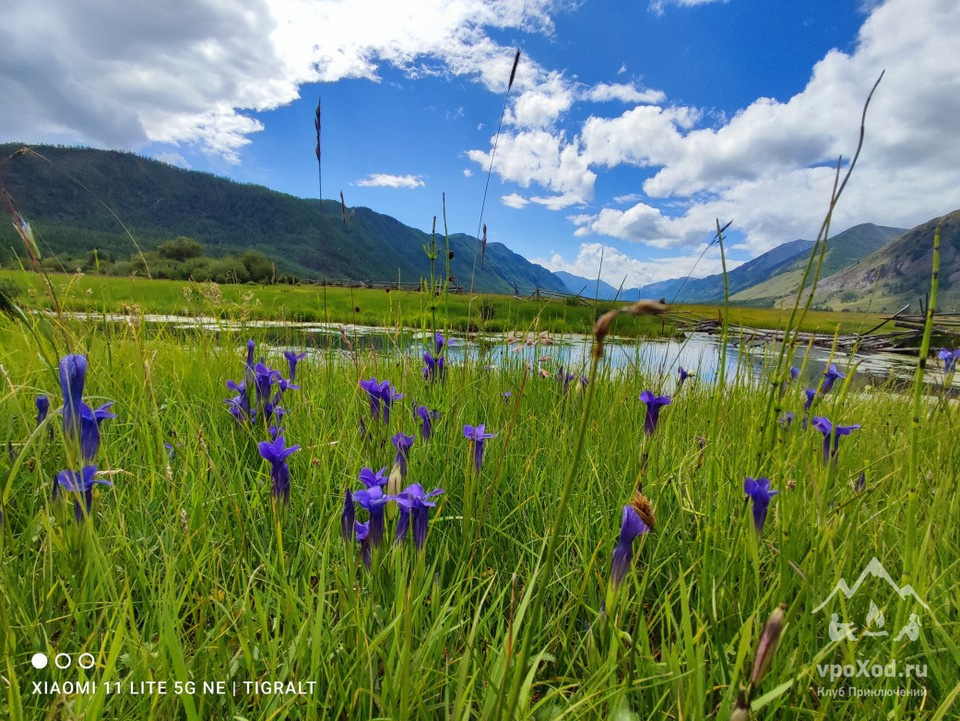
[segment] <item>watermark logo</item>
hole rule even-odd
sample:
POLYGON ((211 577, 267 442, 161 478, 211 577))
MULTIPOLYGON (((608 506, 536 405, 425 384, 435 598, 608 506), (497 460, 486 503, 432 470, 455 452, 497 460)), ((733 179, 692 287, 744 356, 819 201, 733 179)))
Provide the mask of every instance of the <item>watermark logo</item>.
MULTIPOLYGON (((910 584, 901 587, 895 582, 878 559, 874 556, 851 587, 842 576, 830 593, 819 606, 813 609, 812 613, 817 613, 826 607, 835 596, 841 594, 848 600, 855 596, 865 582, 871 578, 883 580, 903 602, 912 599, 925 609, 930 609, 910 584)), ((832 613, 828 632, 829 638, 833 641, 847 640, 857 641, 864 637, 886 637, 890 634, 884 627, 886 619, 882 611, 871 597, 863 625, 858 627, 855 622, 841 621, 837 613, 832 613)), ((913 642, 918 638, 921 622, 918 614, 911 613, 908 622, 899 630, 893 640, 900 641, 906 638, 913 642)))
MULTIPOLYGON (((830 610, 827 634, 831 642, 859 643, 872 639, 886 639, 899 643, 916 641, 920 635, 922 624, 919 609, 929 610, 928 606, 909 584, 902 586, 896 583, 878 559, 874 556, 851 586, 843 577, 839 579, 827 597, 811 612, 815 614, 825 610, 837 596, 841 595, 848 600, 868 594, 867 603, 843 604, 847 609, 860 608, 860 617, 847 618, 834 611, 830 610), (895 605, 907 603, 912 605, 908 619, 898 628, 886 628, 887 619, 882 608, 890 609, 888 601, 895 605), (874 599, 881 598, 880 606, 874 599)), ((841 680, 849 683, 854 679, 917 679, 926 677, 926 664, 898 664, 895 658, 882 663, 876 662, 871 658, 858 658, 855 664, 817 664, 820 676, 834 683, 841 680)), ((845 687, 820 689, 820 696, 844 697, 884 695, 924 695, 924 687, 904 689, 873 689, 852 685, 845 687)))

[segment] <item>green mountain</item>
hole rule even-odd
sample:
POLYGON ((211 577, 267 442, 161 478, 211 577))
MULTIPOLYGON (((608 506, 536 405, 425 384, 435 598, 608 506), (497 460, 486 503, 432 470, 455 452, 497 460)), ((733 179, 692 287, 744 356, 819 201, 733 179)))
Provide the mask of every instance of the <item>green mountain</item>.
POLYGON ((941 229, 939 284, 937 309, 943 312, 960 311, 960 209, 939 218, 933 219, 914 228, 870 255, 821 281, 815 299, 815 306, 836 309, 857 309, 884 312, 895 311, 910 302, 912 312, 919 312, 919 300, 929 292, 932 267, 932 251, 935 229, 939 225, 941 229))
MULTIPOLYGON (((143 250, 154 250, 159 244, 183 236, 199 240, 208 256, 219 256, 257 249, 275 262, 278 274, 336 280, 415 283, 431 274, 424 247, 431 236, 391 218, 364 207, 341 208, 340 202, 302 199, 254 185, 237 183, 211 174, 186 170, 132 154, 114 151, 37 146, 34 153, 17 153, 20 144, 0 144, 0 189, 6 191, 34 229, 42 255, 72 254, 77 257, 95 248, 106 257, 127 258, 137 252, 128 232, 143 250)), ((479 292, 522 293, 538 289, 564 291, 566 287, 544 267, 533 264, 500 243, 487 243, 482 272, 477 258, 474 288, 479 292)), ((461 286, 469 287, 478 240, 463 234, 450 235, 451 274, 461 286)), ((22 245, 9 222, 0 223, 0 263, 16 263, 15 255, 22 255, 22 245)), ((437 237, 441 252, 435 265, 438 277, 445 273, 446 249, 443 235, 437 237)))
MULTIPOLYGON (((821 270, 821 279, 850 266, 903 235, 907 231, 897 228, 878 226, 870 223, 855 226, 832 237, 828 241, 821 270)), ((780 299, 794 294, 799 286, 809 257, 807 251, 776 268, 769 278, 744 289, 731 296, 733 302, 767 306, 774 305, 780 299)))

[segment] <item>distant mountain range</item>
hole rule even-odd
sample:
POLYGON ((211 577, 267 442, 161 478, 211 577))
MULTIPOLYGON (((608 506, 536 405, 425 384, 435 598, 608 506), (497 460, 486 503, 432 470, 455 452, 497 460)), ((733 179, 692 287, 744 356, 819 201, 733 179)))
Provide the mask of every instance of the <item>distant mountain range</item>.
MULTIPOLYGON (((729 293, 733 302, 771 306, 775 301, 796 291, 814 242, 809 240, 794 240, 783 244, 728 272, 729 293)), ((880 227, 872 224, 862 224, 834 236, 828 243, 821 275, 827 275, 850 265, 880 248, 904 233, 902 229, 880 227)), ((723 274, 716 274, 700 278, 676 278, 658 282, 637 288, 624 289, 618 296, 627 301, 639 298, 665 298, 668 302, 713 303, 724 300, 723 274)), ((597 282, 566 273, 557 273, 571 292, 579 293, 586 285, 585 297, 593 297, 597 282)), ((617 296, 617 289, 602 282, 599 297, 608 299, 617 296)))
MULTIPOLYGON (((0 189, 6 190, 36 231, 42 254, 77 257, 93 249, 126 258, 136 251, 126 229, 146 251, 181 235, 200 241, 211 257, 251 249, 263 252, 276 264, 278 274, 358 281, 415 283, 431 274, 424 246, 431 236, 363 206, 342 208, 339 202, 302 199, 254 185, 237 183, 211 174, 186 170, 128 153, 34 145, 43 160, 31 154, 15 154, 20 144, 0 144, 0 189)), ((547 269, 532 263, 500 243, 487 243, 481 268, 479 257, 473 270, 478 239, 462 234, 450 235, 451 273, 460 285, 469 288, 472 274, 477 292, 530 293, 535 289, 564 291, 566 286, 547 269)), ((0 263, 16 263, 13 249, 23 248, 9 221, 0 222, 0 263)), ((446 248, 442 234, 436 239, 441 251, 434 270, 439 279, 445 274, 446 248)))

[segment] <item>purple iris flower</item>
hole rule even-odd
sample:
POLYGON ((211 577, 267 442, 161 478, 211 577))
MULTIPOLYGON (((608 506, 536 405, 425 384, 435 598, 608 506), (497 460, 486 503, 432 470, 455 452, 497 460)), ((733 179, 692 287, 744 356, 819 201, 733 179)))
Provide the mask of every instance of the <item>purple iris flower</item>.
POLYGON ((369 512, 369 539, 374 547, 379 547, 384 535, 384 506, 393 498, 384 494, 379 485, 353 492, 353 501, 369 512))
POLYGON ((647 409, 644 424, 644 430, 647 435, 653 435, 658 421, 660 409, 666 405, 670 405, 672 401, 669 396, 655 396, 653 392, 649 390, 645 390, 640 394, 639 399, 647 405, 647 409))
POLYGON ((405 539, 411 520, 413 528, 414 544, 417 551, 422 550, 426 539, 428 527, 428 509, 437 505, 429 499, 444 493, 443 489, 437 488, 427 493, 420 484, 415 483, 410 485, 394 498, 400 509, 400 516, 398 520, 396 535, 397 542, 401 542, 405 539))
MULTIPOLYGON (((98 451, 100 443, 100 425, 103 420, 117 416, 109 411, 113 403, 108 403, 95 410, 81 401, 87 368, 87 359, 81 355, 73 354, 64 357, 59 363, 60 382, 64 400, 63 416, 64 420, 64 432, 68 438, 79 444, 81 456, 85 464, 91 464, 98 451)), ((38 399, 38 412, 41 404, 38 399)))
POLYGON ((385 466, 378 471, 374 472, 371 468, 363 467, 359 473, 358 478, 363 484, 365 488, 370 488, 377 487, 382 488, 386 486, 388 482, 388 477, 386 473, 387 470, 385 466))
POLYGON ((61 359, 59 366, 60 383, 64 402, 63 414, 65 434, 71 438, 77 438, 80 431, 80 420, 83 391, 87 369, 87 360, 83 355, 75 354, 70 354, 61 359))
POLYGON ((370 535, 370 522, 367 523, 355 522, 353 530, 356 541, 361 544, 361 548, 362 560, 366 568, 370 570, 372 560, 370 535))
POLYGON ((839 440, 840 436, 850 435, 854 430, 861 428, 861 424, 856 424, 848 426, 834 426, 826 417, 814 417, 811 424, 824 435, 823 452, 824 464, 829 463, 831 457, 835 462, 838 454, 839 440), (831 436, 833 440, 833 445, 831 450, 831 436))
POLYGON ((789 371, 790 376, 792 380, 797 380, 800 374, 800 369, 796 366, 790 366, 789 371))
POLYGON ((794 414, 788 411, 782 417, 778 419, 778 422, 783 425, 785 429, 789 429, 794 419, 794 414))
POLYGON ((393 404, 403 398, 403 394, 398 392, 388 381, 383 381, 380 385, 380 395, 383 411, 383 422, 389 425, 390 411, 393 404))
POLYGON ((432 382, 438 379, 443 380, 445 372, 445 362, 443 356, 435 356, 428 352, 424 352, 423 359, 425 364, 422 370, 422 373, 425 380, 432 382))
POLYGON ((92 463, 99 449, 100 441, 100 426, 105 419, 116 418, 116 414, 109 411, 114 402, 110 402, 94 410, 85 404, 81 404, 80 417, 80 444, 81 456, 85 463, 92 463))
POLYGON ((938 354, 938 359, 943 361, 945 374, 954 372, 958 360, 960 360, 960 348, 952 351, 942 347, 938 354))
POLYGON ((612 554, 611 563, 611 582, 617 587, 624 579, 631 565, 633 553, 632 545, 635 538, 642 534, 647 533, 651 530, 643 521, 635 508, 627 504, 623 509, 619 537, 612 554))
POLYGON ((804 413, 802 425, 803 430, 806 430, 808 423, 809 410, 812 406, 816 398, 816 389, 805 389, 806 399, 804 406, 804 413))
POLYGON ((426 406, 420 405, 414 410, 421 420, 421 436, 424 441, 428 441, 432 433, 432 425, 433 421, 439 418, 439 413, 435 410, 428 410, 426 406))
POLYGON ((761 533, 765 524, 768 507, 773 496, 779 494, 778 490, 770 489, 770 483, 769 479, 765 477, 756 479, 747 477, 744 482, 744 493, 751 498, 753 502, 753 512, 754 524, 757 534, 761 533))
POLYGON ((512 396, 512 392, 510 391, 506 391, 501 394, 505 404, 506 403, 509 402, 512 396))
POLYGON ((83 499, 83 506, 78 498, 74 498, 74 507, 75 519, 77 523, 82 522, 85 517, 90 515, 92 508, 94 485, 102 485, 113 486, 113 483, 107 480, 95 477, 98 470, 96 466, 86 464, 80 472, 65 470, 57 474, 55 480, 55 485, 67 492, 81 494, 83 499))
POLYGON ((678 388, 682 387, 685 381, 690 377, 695 375, 695 373, 691 371, 685 370, 682 366, 678 366, 678 388))
POLYGON ((834 364, 830 364, 827 370, 824 374, 824 379, 821 385, 822 393, 826 393, 830 391, 836 381, 844 379, 846 376, 838 371, 834 364))
POLYGON ((380 417, 380 411, 382 403, 380 392, 380 385, 375 376, 367 380, 360 380, 360 386, 367 392, 371 416, 376 422, 380 417))
POLYGON ((454 343, 453 339, 445 339, 441 333, 437 332, 435 335, 435 347, 438 354, 442 352, 445 347, 453 347, 454 343))
POLYGON ((285 440, 283 436, 279 436, 272 442, 263 441, 258 444, 258 448, 262 457, 271 463, 271 477, 273 484, 273 499, 280 500, 285 504, 289 503, 290 491, 290 474, 286 459, 300 448, 300 446, 285 447, 285 440))
POLYGON ((394 464, 398 466, 402 478, 406 478, 409 452, 414 442, 414 436, 398 433, 391 437, 391 441, 396 449, 394 464))
POLYGON ((355 515, 355 508, 351 490, 345 490, 343 508, 341 516, 341 533, 344 541, 350 541, 353 537, 354 533, 355 515))
POLYGON ((292 350, 288 350, 283 352, 284 357, 287 359, 289 368, 289 380, 292 384, 295 380, 297 367, 298 363, 306 358, 306 351, 298 353, 292 350))
POLYGON ((35 402, 37 409, 37 418, 36 423, 38 427, 46 418, 48 414, 50 406, 49 398, 45 395, 41 395, 36 398, 35 402))
POLYGON ((463 429, 463 433, 466 438, 473 442, 473 453, 475 469, 479 472, 482 466, 484 446, 485 440, 496 437, 495 434, 485 433, 485 424, 481 424, 475 427, 471 425, 464 425, 463 429))

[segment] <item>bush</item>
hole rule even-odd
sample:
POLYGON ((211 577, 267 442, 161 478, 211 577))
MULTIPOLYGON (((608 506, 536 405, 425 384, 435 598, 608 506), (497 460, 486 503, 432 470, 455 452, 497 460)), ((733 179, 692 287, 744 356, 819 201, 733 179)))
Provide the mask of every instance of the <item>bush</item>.
POLYGON ((246 268, 239 258, 230 256, 209 261, 209 272, 212 280, 217 283, 242 283, 249 279, 249 275, 246 268))
POLYGON ((174 240, 163 242, 157 248, 157 253, 161 256, 168 259, 182 262, 189 259, 199 257, 203 255, 203 248, 201 244, 192 238, 181 236, 174 240))

